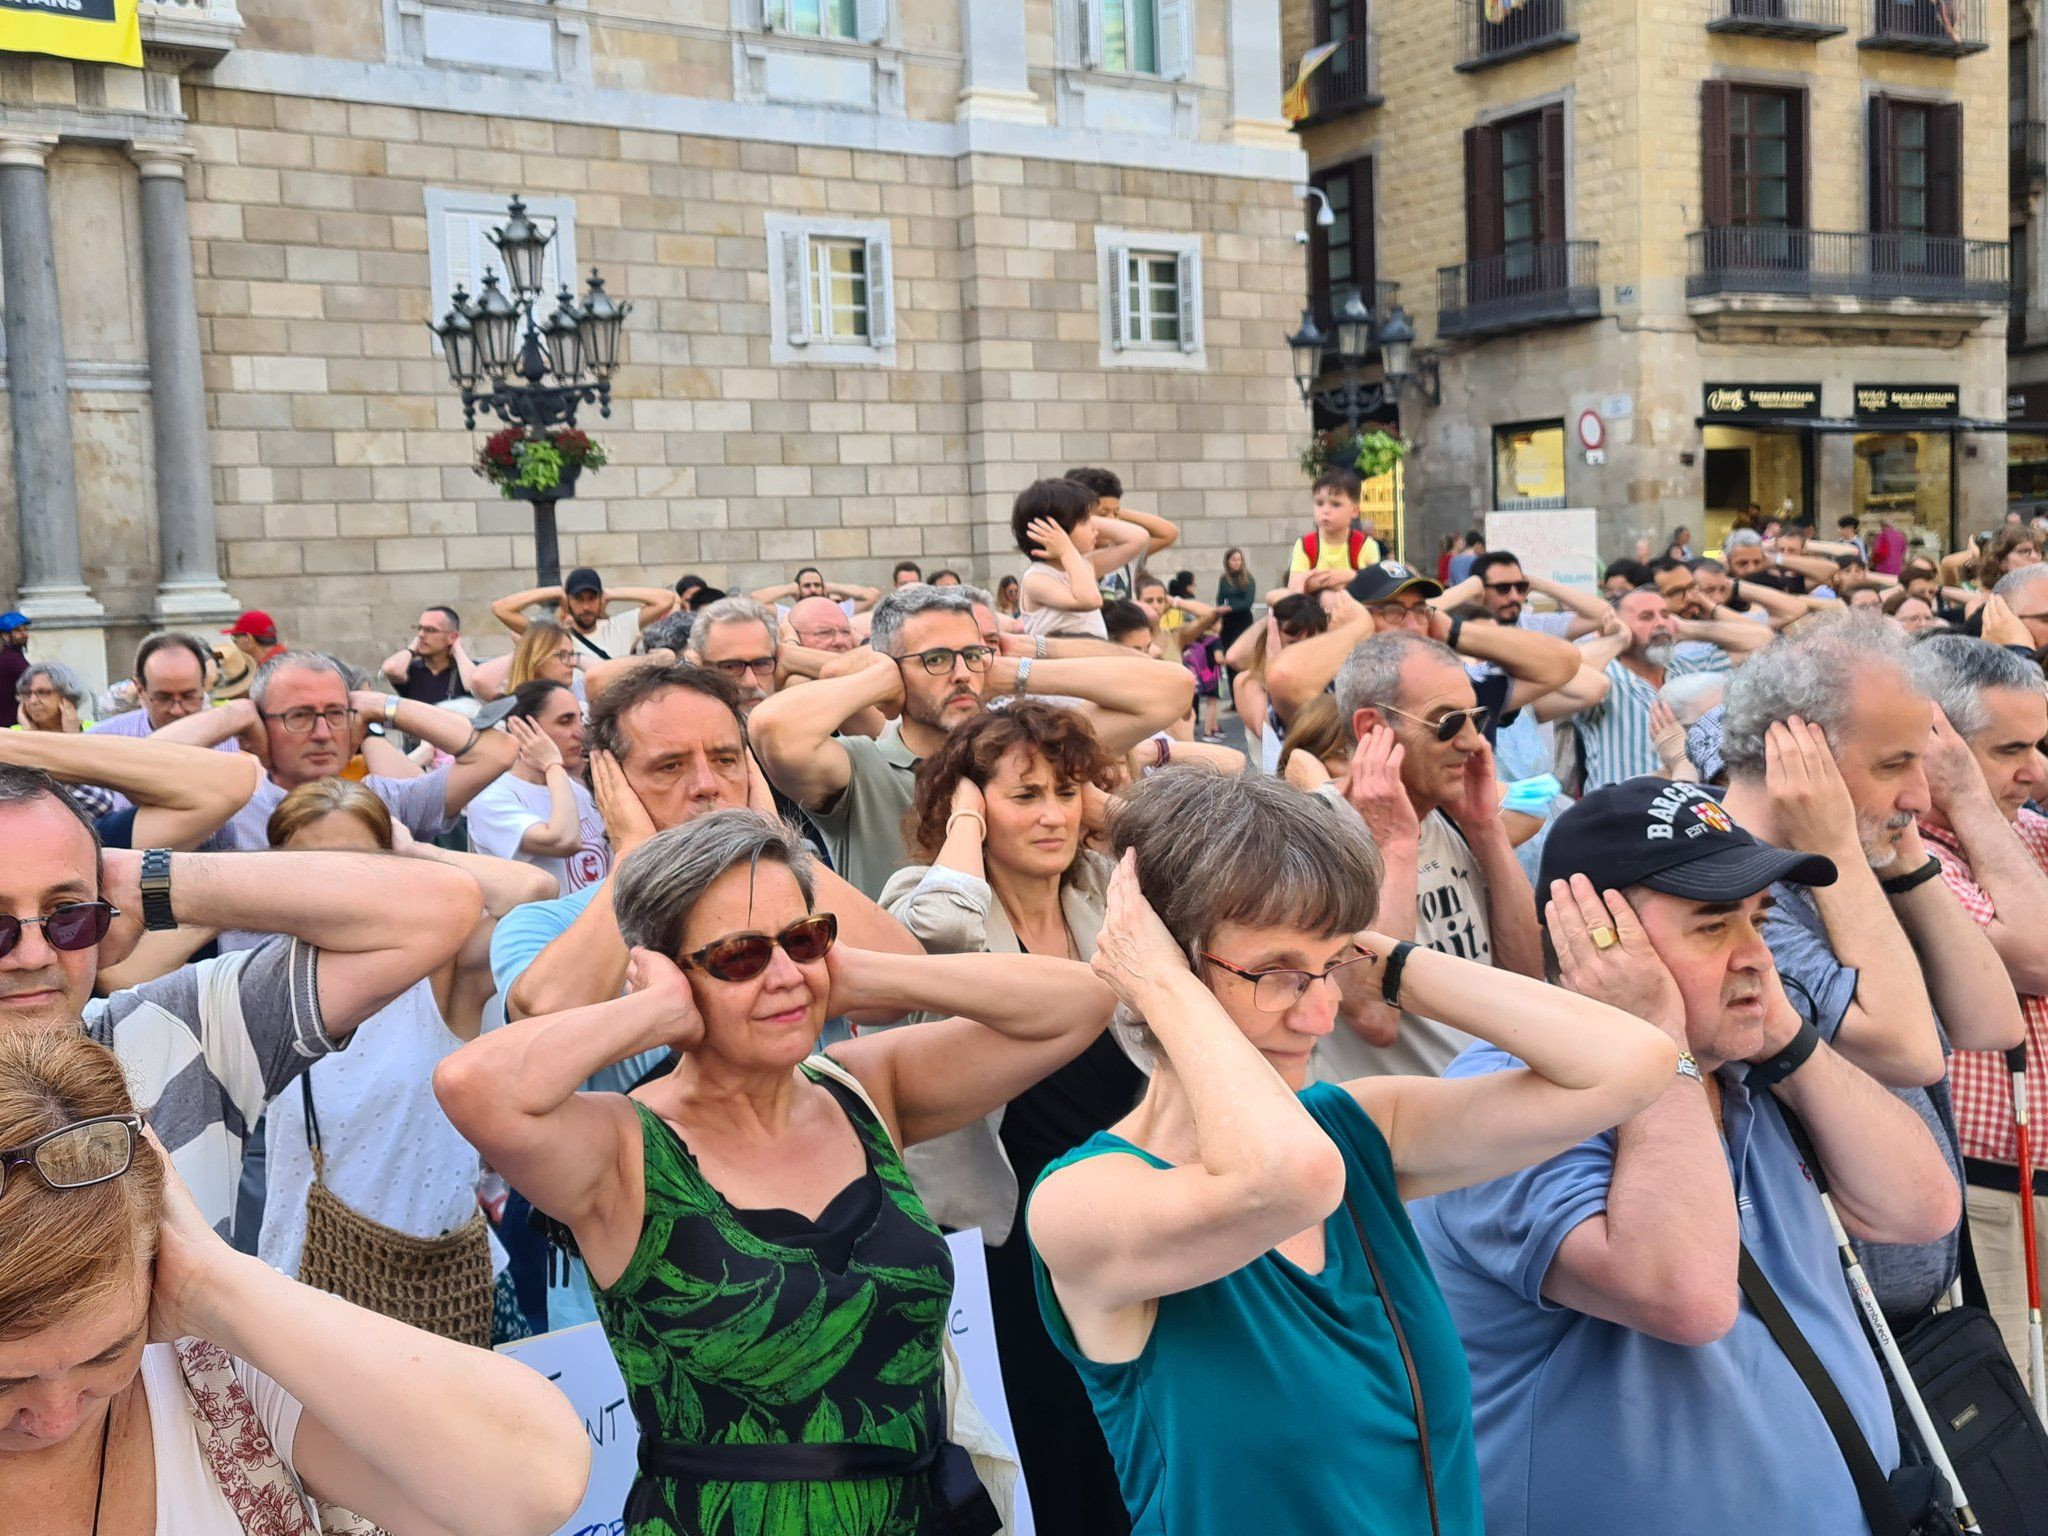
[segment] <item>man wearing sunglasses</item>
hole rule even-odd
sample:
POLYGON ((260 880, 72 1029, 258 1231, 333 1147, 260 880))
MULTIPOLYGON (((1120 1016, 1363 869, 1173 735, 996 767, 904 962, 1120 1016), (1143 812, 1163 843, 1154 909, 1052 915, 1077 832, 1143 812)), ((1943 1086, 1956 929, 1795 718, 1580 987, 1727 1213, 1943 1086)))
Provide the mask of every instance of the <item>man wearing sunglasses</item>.
MULTIPOLYGON (((1424 635, 1394 631, 1357 645, 1336 678, 1336 703, 1355 743, 1350 771, 1321 792, 1367 823, 1386 863, 1378 927, 1383 933, 1468 960, 1541 978, 1541 952, 1531 888, 1500 817, 1502 794, 1473 681, 1459 655, 1424 635)), ((1317 1048, 1316 1076, 1329 1081, 1393 1074, 1439 1075, 1472 1038, 1461 1030, 1369 1000, 1346 997, 1339 1028, 1317 1048)))
POLYGON ((379 721, 451 754, 455 760, 415 779, 371 775, 363 781, 415 838, 429 842, 444 834, 475 795, 509 768, 518 748, 504 732, 478 729, 464 715, 384 693, 349 690, 347 675, 335 658, 310 651, 287 651, 267 662, 253 682, 249 696, 172 724, 157 734, 189 745, 212 746, 239 735, 268 769, 249 802, 225 827, 215 845, 224 850, 267 850, 269 815, 291 790, 318 779, 340 774, 358 749, 368 726, 379 721))
POLYGON ((1117 756, 1184 715, 1192 704, 1194 679, 1184 667, 1135 655, 1062 655, 1026 636, 999 636, 1002 651, 987 644, 967 590, 915 584, 892 591, 874 609, 871 637, 874 655, 868 666, 776 695, 760 704, 749 725, 754 748, 771 783, 802 805, 824 833, 835 869, 872 898, 908 859, 901 824, 911 805, 917 763, 940 745, 948 731, 994 701, 1031 694, 1060 696, 1088 717, 1106 751, 1117 756), (839 734, 849 718, 874 708, 896 716, 878 739, 839 734), (1013 644, 1025 654, 1006 654, 1013 644))
POLYGON ((1491 550, 1474 560, 1471 576, 1445 590, 1431 605, 1449 612, 1473 602, 1481 603, 1494 623, 1571 640, 1605 630, 1612 622, 1611 607, 1592 591, 1579 591, 1542 577, 1526 574, 1515 554, 1505 550, 1491 550), (1558 606, 1558 612, 1537 613, 1527 610, 1526 603, 1532 592, 1546 596, 1558 606))
POLYGON ((354 853, 274 853, 262 858, 99 849, 95 833, 52 778, 34 769, 0 764, 0 768, 0 1029, 72 1029, 82 1026, 121 1058, 140 1106, 210 1222, 222 1226, 231 1215, 245 1135, 267 1104, 316 1059, 346 1045, 355 1027, 457 953, 480 914, 482 898, 473 879, 449 866, 409 860, 399 901, 387 859, 354 853), (149 983, 94 1002, 94 979, 133 948, 143 930, 179 926, 285 935, 285 939, 181 968, 149 983))

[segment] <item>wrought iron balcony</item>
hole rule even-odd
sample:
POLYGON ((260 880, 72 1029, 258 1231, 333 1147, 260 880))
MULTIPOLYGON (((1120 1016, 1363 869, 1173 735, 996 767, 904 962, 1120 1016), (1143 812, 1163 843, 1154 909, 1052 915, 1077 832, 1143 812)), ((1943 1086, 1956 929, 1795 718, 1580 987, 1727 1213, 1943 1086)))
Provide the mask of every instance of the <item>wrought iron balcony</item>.
POLYGON ((1688 236, 1688 300, 1739 295, 1884 301, 1901 300, 2002 307, 2009 303, 2008 247, 2005 243, 1955 237, 1892 233, 1830 232, 1791 228, 1725 227, 1696 231, 1688 236))
POLYGON ((1310 79, 1310 115, 1299 127, 1335 119, 1382 105, 1383 98, 1377 91, 1377 69, 1369 35, 1363 32, 1350 35, 1330 59, 1310 79))
POLYGON ((1846 33, 1849 0, 1712 0, 1713 14, 1706 24, 1710 32, 1764 36, 1796 41, 1814 41, 1846 33))
POLYGON ((1474 72, 1532 54, 1576 43, 1579 35, 1571 29, 1571 0, 1472 0, 1456 0, 1456 20, 1459 31, 1459 60, 1454 67, 1458 72, 1474 72))
POLYGON ((216 63, 232 50, 245 25, 235 0, 139 0, 139 32, 145 45, 162 52, 183 53, 203 67, 216 63))
POLYGON ((1437 333, 1442 336, 1478 336, 1597 318, 1602 313, 1597 266, 1598 243, 1589 239, 1551 244, 1520 246, 1502 254, 1439 268, 1437 333))
POLYGON ((1870 33, 1860 40, 1858 46, 1955 58, 1988 50, 1984 10, 1988 0, 1867 0, 1872 8, 1870 33))
POLYGON ((2024 198, 2037 186, 2048 180, 2048 123, 2037 121, 2011 122, 2009 130, 2009 158, 2011 187, 2014 197, 2024 198))

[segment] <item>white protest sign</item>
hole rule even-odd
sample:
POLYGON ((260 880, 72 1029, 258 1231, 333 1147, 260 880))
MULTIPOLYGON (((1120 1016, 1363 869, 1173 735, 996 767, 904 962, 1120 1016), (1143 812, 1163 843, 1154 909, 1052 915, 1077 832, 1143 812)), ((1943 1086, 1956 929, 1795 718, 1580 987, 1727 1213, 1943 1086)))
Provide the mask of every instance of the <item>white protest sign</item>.
MULTIPOLYGON (((561 1389, 580 1416, 592 1441, 592 1471, 582 1504, 556 1536, 625 1536, 623 1511, 637 1468, 638 1430, 628 1403, 626 1388, 599 1323, 589 1323, 501 1346, 500 1352, 543 1374, 561 1389)), ((976 1406, 1000 1436, 1014 1447, 1014 1438, 997 1355, 981 1233, 977 1229, 949 1236, 955 1269, 955 1289, 948 1327, 976 1406)), ((1028 1500, 1020 1479, 1014 1517, 1004 1536, 1035 1536, 1028 1500)))
POLYGON ((1516 555, 1526 576, 1546 578, 1568 588, 1590 594, 1598 591, 1599 563, 1597 513, 1592 509, 1554 509, 1487 513, 1484 521, 1487 551, 1505 551, 1516 555))

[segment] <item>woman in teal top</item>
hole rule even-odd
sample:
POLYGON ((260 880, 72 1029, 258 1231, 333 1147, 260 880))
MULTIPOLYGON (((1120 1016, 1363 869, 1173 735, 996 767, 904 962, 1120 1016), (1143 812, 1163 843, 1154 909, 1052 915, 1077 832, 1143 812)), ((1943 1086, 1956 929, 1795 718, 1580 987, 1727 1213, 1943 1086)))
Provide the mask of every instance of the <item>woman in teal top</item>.
MULTIPOLYGON (((1228 778, 1194 769, 1153 776, 1129 792, 1110 824, 1120 861, 1093 966, 1155 1037, 1159 1060, 1134 1113, 1047 1168, 1027 1208, 1042 1307, 1052 1336, 1080 1370, 1115 1460, 1136 1536, 1241 1536, 1248 1531, 1474 1536, 1482 1527, 1468 1378, 1459 1341, 1401 1202, 1527 1166, 1640 1112, 1665 1090, 1678 1057, 1662 1033, 1615 1007, 1373 933, 1382 862, 1360 819, 1265 776, 1228 778), (1386 1077, 1306 1087, 1315 1041, 1339 1026, 1386 1044, 1399 1018, 1395 1004, 1510 1048, 1531 1065, 1508 1082, 1386 1077)), ((1368 734, 1353 779, 1362 791, 1376 772, 1398 793, 1398 757, 1368 734)))

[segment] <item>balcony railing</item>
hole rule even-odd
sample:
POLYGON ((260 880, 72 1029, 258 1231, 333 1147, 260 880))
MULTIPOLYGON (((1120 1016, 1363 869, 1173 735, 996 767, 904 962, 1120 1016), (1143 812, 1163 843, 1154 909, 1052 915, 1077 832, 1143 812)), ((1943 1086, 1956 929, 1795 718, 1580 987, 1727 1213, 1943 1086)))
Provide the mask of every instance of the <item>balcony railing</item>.
POLYGON ((2023 198, 2036 186, 2048 178, 2048 123, 2037 121, 2011 122, 2009 130, 2009 157, 2011 185, 2014 196, 2023 198))
POLYGON ((1999 306, 2009 303, 2008 247, 2005 243, 1956 237, 1893 233, 1831 232, 1785 228, 1725 227, 1696 231, 1688 236, 1689 265, 1686 289, 1688 299, 1736 295, 1760 295, 1787 298, 1843 298, 1875 301, 1902 300, 1999 306))
POLYGON ((1988 48, 1984 10, 1988 0, 1866 0, 1871 6, 1871 30, 1857 46, 1956 57, 1982 52, 1988 48))
POLYGON ((1360 33, 1349 37, 1310 80, 1310 123, 1334 118, 1380 105, 1383 99, 1376 91, 1376 70, 1368 34, 1360 33))
POLYGON ((1438 333, 1442 336, 1473 336, 1597 318, 1601 314, 1596 241, 1582 240, 1551 244, 1519 246, 1505 253, 1438 269, 1438 333))
POLYGON ((1578 34, 1571 30, 1571 0, 1483 0, 1456 0, 1456 14, 1459 33, 1459 61, 1454 68, 1461 73, 1493 67, 1511 60, 1577 42, 1578 34))
POLYGON ((1712 0, 1712 15, 1707 23, 1707 31, 1764 36, 1795 40, 1818 40, 1847 32, 1850 0, 1712 0))

